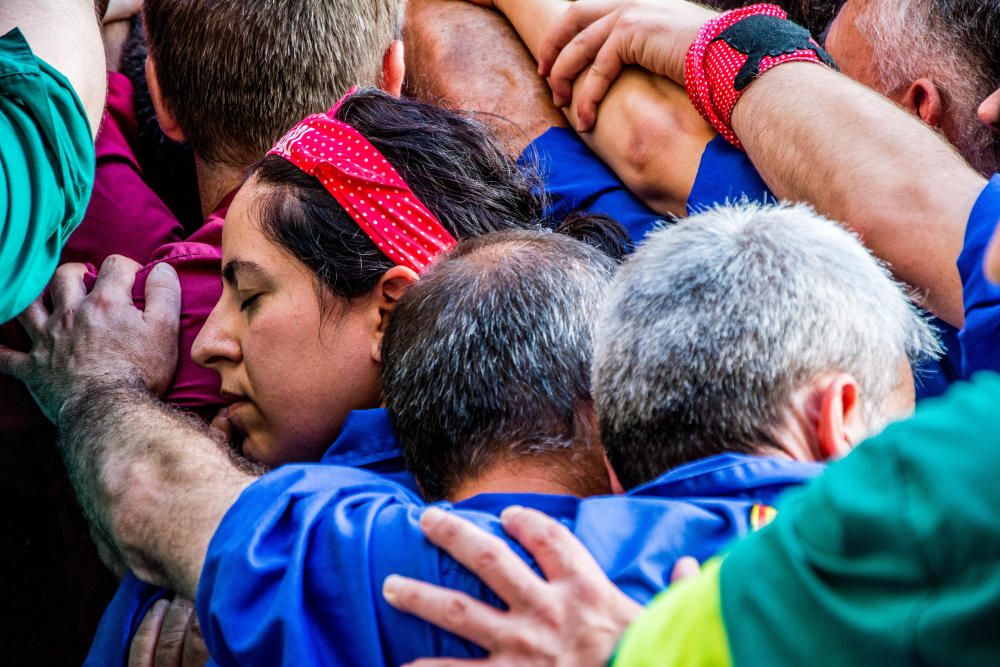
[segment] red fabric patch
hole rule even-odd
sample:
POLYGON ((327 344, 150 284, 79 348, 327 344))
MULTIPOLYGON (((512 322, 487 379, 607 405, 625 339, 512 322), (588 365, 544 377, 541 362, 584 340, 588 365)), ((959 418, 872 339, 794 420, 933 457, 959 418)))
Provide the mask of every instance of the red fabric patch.
POLYGON ((353 127, 332 117, 336 106, 329 113, 312 115, 300 122, 267 153, 285 158, 307 173, 317 178, 380 250, 392 261, 421 273, 437 255, 455 245, 456 240, 413 192, 394 168, 374 146, 353 127))

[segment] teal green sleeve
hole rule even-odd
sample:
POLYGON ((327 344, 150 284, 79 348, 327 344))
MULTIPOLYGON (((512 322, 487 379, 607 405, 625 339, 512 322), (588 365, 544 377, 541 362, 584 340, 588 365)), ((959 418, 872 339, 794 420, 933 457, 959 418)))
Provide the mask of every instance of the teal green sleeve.
POLYGON ((34 56, 19 30, 15 29, 0 38, 0 323, 13 318, 41 293, 54 272, 64 242, 83 218, 93 185, 95 161, 91 129, 81 102, 64 76, 34 56))
POLYGON ((734 666, 760 665, 1000 665, 1000 450, 1000 376, 980 375, 970 384, 956 385, 943 398, 924 402, 914 418, 888 427, 785 502, 775 523, 733 546, 720 570, 722 615, 734 666))

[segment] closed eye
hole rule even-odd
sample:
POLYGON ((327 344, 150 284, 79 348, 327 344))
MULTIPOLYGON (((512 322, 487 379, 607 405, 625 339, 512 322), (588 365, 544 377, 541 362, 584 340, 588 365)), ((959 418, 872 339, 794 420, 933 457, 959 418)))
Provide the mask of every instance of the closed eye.
POLYGON ((262 293, 257 293, 247 298, 242 300, 240 304, 240 310, 245 311, 252 306, 258 300, 262 293))

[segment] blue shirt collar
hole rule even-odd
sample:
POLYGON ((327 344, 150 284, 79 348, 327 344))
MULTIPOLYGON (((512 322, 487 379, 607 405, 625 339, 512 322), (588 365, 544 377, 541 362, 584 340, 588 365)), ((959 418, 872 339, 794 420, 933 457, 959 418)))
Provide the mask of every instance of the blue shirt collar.
POLYGON ((399 459, 402 455, 396 436, 386 410, 381 408, 362 410, 356 410, 349 413, 336 440, 330 445, 320 462, 324 464, 358 467, 369 466, 383 462, 399 459))
POLYGON ((499 516, 501 512, 509 506, 516 505, 536 509, 554 517, 565 517, 573 515, 581 500, 577 497, 568 495, 545 494, 535 493, 483 493, 458 502, 451 505, 457 509, 479 511, 499 516))
POLYGON ((800 462, 785 458, 727 453, 709 457, 676 467, 648 483, 632 489, 628 495, 652 496, 675 498, 718 496, 738 496, 770 487, 782 487, 803 483, 820 474, 825 468, 824 463, 800 462))

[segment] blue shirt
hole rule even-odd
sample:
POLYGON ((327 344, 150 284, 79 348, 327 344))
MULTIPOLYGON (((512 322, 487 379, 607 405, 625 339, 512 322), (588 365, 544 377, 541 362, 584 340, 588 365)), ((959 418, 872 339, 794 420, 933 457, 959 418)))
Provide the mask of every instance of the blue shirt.
MULTIPOLYGON (((532 142, 520 157, 520 162, 537 168, 548 198, 545 215, 560 220, 572 212, 583 211, 608 215, 618 221, 628 232, 632 240, 637 243, 662 221, 662 217, 631 193, 614 172, 584 144, 575 132, 566 128, 552 127, 532 142)), ((714 205, 746 198, 756 201, 774 201, 773 197, 746 156, 719 136, 706 146, 687 205, 689 213, 706 209, 714 205)))
POLYGON ((989 243, 1000 219, 1000 175, 994 175, 982 192, 974 205, 967 224, 964 245, 957 262, 962 282, 965 323, 958 335, 961 352, 962 377, 969 378, 974 372, 983 370, 1000 371, 1000 287, 990 282, 983 273, 983 265, 989 243))
MULTIPOLYGON (((476 577, 424 539, 417 522, 425 505, 411 491, 366 471, 326 465, 292 465, 278 469, 252 484, 229 510, 209 545, 197 598, 197 611, 209 649, 219 665, 394 665, 425 656, 475 657, 484 653, 474 645, 387 605, 380 594, 383 579, 394 572, 460 590, 498 606, 500 602, 476 577)), ((642 604, 668 585, 674 561, 686 553, 705 560, 733 538, 747 533, 754 504, 773 505, 780 492, 818 475, 823 466, 772 458, 726 454, 679 467, 626 496, 576 497, 528 494, 481 495, 447 507, 503 539, 498 516, 511 503, 536 508, 560 520, 586 545, 603 569, 622 590, 642 604)))
MULTIPOLYGON (((353 411, 349 413, 337 438, 324 455, 320 462, 331 465, 353 466, 373 471, 417 494, 416 485, 411 475, 406 471, 402 455, 386 410, 376 409, 353 411)), ((125 666, 132 638, 140 623, 154 603, 161 598, 173 598, 173 592, 141 581, 129 572, 122 581, 113 598, 103 614, 85 663, 86 667, 104 667, 125 666)))

